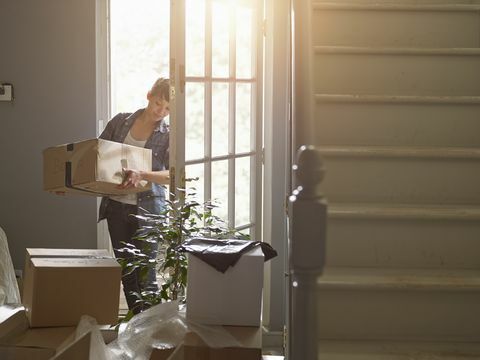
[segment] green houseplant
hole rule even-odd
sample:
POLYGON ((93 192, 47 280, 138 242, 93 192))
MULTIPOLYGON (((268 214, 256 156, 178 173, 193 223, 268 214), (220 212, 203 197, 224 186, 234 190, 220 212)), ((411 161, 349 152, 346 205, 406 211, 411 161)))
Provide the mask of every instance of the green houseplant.
MULTIPOLYGON (((134 256, 130 259, 120 259, 120 264, 128 273, 136 269, 140 270, 141 277, 145 278, 149 269, 153 268, 158 272, 159 286, 159 291, 146 291, 134 294, 145 309, 162 302, 174 300, 185 301, 185 292, 187 281, 187 258, 185 253, 178 251, 178 246, 188 239, 195 237, 206 237, 219 239, 234 238, 248 240, 249 236, 229 228, 223 220, 215 215, 213 211, 218 205, 213 202, 200 203, 196 200, 194 187, 189 189, 177 189, 177 195, 171 194, 171 200, 167 200, 165 210, 158 214, 135 215, 143 224, 138 231, 136 239, 141 241, 144 245, 141 250, 130 244, 126 244, 122 251, 128 252, 134 256), (146 254, 153 243, 158 245, 158 256, 154 261, 146 254)), ((128 321, 134 314, 130 310, 124 318, 120 319, 121 322, 128 321)))

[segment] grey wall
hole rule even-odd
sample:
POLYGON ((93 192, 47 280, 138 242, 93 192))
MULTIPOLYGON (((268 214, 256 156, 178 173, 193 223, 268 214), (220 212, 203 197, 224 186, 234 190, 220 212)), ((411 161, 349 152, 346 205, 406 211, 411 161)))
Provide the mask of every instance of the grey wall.
POLYGON ((42 150, 46 147, 88 138, 96 136, 95 114, 95 0, 0 0, 0 82, 11 82, 14 86, 15 102, 0 102, 0 225, 6 232, 15 268, 23 269, 24 252, 26 247, 96 248, 96 198, 52 195, 43 191, 42 150))

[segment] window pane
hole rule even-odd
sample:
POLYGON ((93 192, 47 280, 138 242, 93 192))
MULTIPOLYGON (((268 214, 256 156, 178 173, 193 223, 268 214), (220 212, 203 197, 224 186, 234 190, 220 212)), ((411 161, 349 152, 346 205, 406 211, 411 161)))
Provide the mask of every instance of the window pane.
POLYGON ((194 165, 188 165, 185 167, 186 179, 198 178, 198 180, 187 181, 186 184, 187 189, 195 188, 196 195, 195 197, 199 203, 204 203, 204 164, 196 164, 194 165))
POLYGON ((252 78, 252 32, 253 10, 250 8, 242 7, 238 7, 236 13, 236 27, 237 25, 236 34, 236 73, 237 78, 252 78))
POLYGON ((241 226, 250 223, 250 165, 251 157, 236 158, 235 177, 235 226, 241 226))
POLYGON ((111 18, 110 39, 111 63, 111 111, 113 115, 119 112, 131 112, 147 105, 146 94, 158 77, 169 77, 169 30, 170 0, 139 0, 134 2, 126 0, 116 0, 111 2, 110 11, 111 18), (162 20, 158 21, 160 15, 162 20))
POLYGON ((214 214, 220 217, 226 222, 228 221, 228 161, 218 161, 212 162, 212 199, 218 203, 219 207, 214 209, 214 214))
POLYGON ((217 0, 212 2, 212 75, 215 77, 229 77, 229 9, 225 1, 221 1, 217 0))
POLYGON ((251 84, 247 84, 239 83, 238 85, 237 83, 236 102, 236 152, 248 152, 252 149, 251 138, 251 84))
POLYGON ((214 83, 212 86, 212 155, 215 156, 228 154, 228 116, 229 112, 228 85, 227 83, 214 83))
POLYGON ((185 156, 186 160, 198 159, 204 157, 204 84, 194 83, 186 83, 185 104, 185 156))
POLYGON ((250 227, 245 229, 244 229, 240 231, 241 234, 248 235, 250 240, 255 240, 257 239, 253 238, 254 231, 254 227, 250 227))
POLYGON ((203 76, 205 65, 204 61, 205 59, 204 55, 205 51, 205 0, 186 0, 186 17, 185 21, 186 31, 185 57, 186 73, 187 76, 203 76))

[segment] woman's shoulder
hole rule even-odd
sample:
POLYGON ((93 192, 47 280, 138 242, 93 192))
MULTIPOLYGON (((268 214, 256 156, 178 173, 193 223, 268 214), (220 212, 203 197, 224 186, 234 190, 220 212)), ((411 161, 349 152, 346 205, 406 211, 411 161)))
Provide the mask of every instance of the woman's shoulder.
POLYGON ((117 113, 111 120, 112 121, 119 121, 127 119, 128 117, 132 115, 132 113, 130 112, 119 112, 121 113, 117 113))

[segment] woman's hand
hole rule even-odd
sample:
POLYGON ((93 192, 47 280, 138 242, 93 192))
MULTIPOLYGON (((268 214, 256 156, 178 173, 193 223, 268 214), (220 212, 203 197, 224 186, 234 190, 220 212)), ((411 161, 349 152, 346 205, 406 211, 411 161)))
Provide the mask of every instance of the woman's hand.
POLYGON ((135 187, 138 187, 141 181, 144 180, 143 177, 142 172, 138 171, 139 170, 129 169, 124 168, 122 169, 124 174, 123 180, 121 184, 117 185, 117 188, 122 189, 127 189, 135 187))

